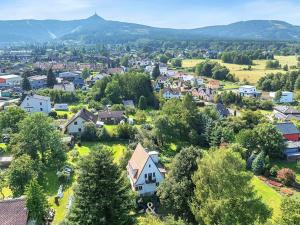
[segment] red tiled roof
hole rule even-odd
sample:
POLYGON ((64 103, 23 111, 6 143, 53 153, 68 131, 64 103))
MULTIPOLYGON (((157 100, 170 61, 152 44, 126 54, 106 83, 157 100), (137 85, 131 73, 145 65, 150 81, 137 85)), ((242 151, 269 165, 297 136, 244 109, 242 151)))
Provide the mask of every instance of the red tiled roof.
POLYGON ((14 199, 6 200, 0 202, 0 224, 3 225, 26 225, 28 220, 28 211, 25 205, 25 199, 19 198, 18 199, 14 199))

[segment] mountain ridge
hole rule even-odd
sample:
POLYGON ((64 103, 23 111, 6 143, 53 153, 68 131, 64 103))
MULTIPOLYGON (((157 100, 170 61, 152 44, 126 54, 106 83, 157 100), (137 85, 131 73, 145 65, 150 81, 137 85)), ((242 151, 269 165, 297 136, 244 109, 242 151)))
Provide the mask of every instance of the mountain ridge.
POLYGON ((269 40, 274 41, 278 40, 289 41, 300 41, 300 26, 296 26, 286 22, 277 20, 257 20, 241 21, 225 25, 208 26, 200 28, 188 29, 161 28, 133 23, 106 20, 98 15, 95 14, 85 19, 71 20, 54 20, 50 19, 44 20, 27 19, 23 20, 4 20, 0 21, 0 42, 4 43, 27 42, 48 42, 57 40, 62 41, 70 41, 86 43, 105 42, 112 42, 116 43, 120 42, 135 41, 139 39, 178 40, 190 40, 210 38, 220 39, 259 40, 269 40))

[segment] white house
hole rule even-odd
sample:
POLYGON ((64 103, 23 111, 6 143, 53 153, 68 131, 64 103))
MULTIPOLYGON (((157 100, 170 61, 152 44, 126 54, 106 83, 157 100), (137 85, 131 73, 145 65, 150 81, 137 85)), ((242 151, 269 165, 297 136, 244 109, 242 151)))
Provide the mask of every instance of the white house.
POLYGON ((174 89, 169 88, 165 88, 163 91, 163 97, 166 99, 170 99, 177 98, 177 99, 181 98, 181 93, 179 89, 176 89, 172 88, 174 89))
POLYGON ((166 171, 159 162, 158 152, 153 151, 151 152, 146 151, 141 144, 138 144, 131 158, 128 163, 127 168, 127 173, 130 180, 131 185, 132 189, 138 192, 142 196, 155 194, 156 190, 159 185, 164 179, 166 171))
POLYGON ((51 112, 51 104, 50 97, 47 97, 39 95, 34 94, 30 94, 25 97, 20 106, 22 109, 30 113, 40 112, 45 113, 47 114, 51 112))
POLYGON ((68 104, 62 103, 60 104, 56 104, 54 105, 54 109, 60 111, 68 111, 68 104))
POLYGON ((17 75, 3 75, 5 76, 0 76, 0 81, 1 83, 5 83, 8 86, 12 87, 16 86, 20 86, 20 85, 22 81, 22 80, 21 76, 17 75))
POLYGON ((91 122, 95 124, 97 123, 97 116, 96 116, 92 113, 89 111, 85 109, 82 109, 73 116, 64 126, 64 131, 69 134, 79 134, 83 132, 84 132, 84 124, 87 122, 91 122))
MULTIPOLYGON (((282 93, 281 98, 276 102, 283 103, 290 103, 294 102, 294 96, 293 92, 286 91, 282 91, 282 93)), ((272 97, 274 99, 276 95, 276 92, 270 92, 270 97, 272 97)))
POLYGON ((241 96, 250 97, 257 97, 259 93, 257 91, 255 86, 247 85, 243 85, 245 86, 241 86, 239 89, 239 93, 241 96))

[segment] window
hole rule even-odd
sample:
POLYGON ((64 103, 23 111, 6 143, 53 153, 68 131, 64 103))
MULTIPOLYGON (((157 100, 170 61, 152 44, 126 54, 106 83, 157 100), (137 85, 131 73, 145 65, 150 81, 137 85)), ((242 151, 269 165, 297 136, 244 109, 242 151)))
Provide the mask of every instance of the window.
POLYGON ((155 172, 153 172, 153 177, 155 177, 155 172))
POLYGON ((142 186, 138 186, 138 190, 142 190, 144 188, 142 186))
POLYGON ((145 178, 147 178, 147 174, 145 174, 145 178))
POLYGON ((40 102, 40 105, 42 105, 42 102, 40 102))
POLYGON ((80 128, 78 128, 78 132, 81 132, 83 130, 80 128))
POLYGON ((40 108, 40 111, 43 111, 43 108, 40 108))
POLYGON ((157 188, 159 186, 159 182, 157 182, 156 184, 157 188))
POLYGON ((151 166, 151 164, 149 164, 149 169, 151 166))
POLYGON ((138 187, 135 187, 135 191, 138 191, 138 187))
POLYGON ((79 123, 76 121, 75 120, 74 125, 77 125, 79 123))

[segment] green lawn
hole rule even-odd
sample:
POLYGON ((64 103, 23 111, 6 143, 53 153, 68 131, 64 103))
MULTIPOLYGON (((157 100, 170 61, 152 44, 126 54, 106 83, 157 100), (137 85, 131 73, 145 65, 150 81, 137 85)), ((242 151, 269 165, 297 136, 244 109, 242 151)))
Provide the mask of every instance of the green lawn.
POLYGON ((254 177, 252 181, 253 184, 257 193, 261 198, 262 196, 262 201, 267 205, 273 210, 272 220, 275 221, 276 221, 277 218, 280 218, 281 214, 280 206, 282 197, 276 190, 272 188, 256 177, 254 177))

